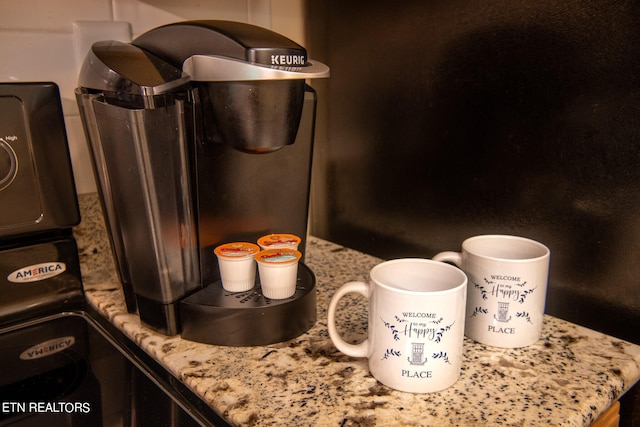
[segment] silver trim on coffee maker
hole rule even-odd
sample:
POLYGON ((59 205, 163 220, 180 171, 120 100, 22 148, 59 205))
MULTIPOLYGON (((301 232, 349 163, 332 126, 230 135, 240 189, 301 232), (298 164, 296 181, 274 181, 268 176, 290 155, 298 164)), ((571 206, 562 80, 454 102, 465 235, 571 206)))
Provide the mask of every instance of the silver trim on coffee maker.
POLYGON ((298 66, 284 66, 280 65, 268 66, 250 63, 243 61, 212 55, 193 55, 185 60, 182 67, 183 71, 190 76, 192 81, 245 81, 268 80, 299 80, 329 77, 330 72, 329 67, 322 63, 308 59, 305 64, 298 66))

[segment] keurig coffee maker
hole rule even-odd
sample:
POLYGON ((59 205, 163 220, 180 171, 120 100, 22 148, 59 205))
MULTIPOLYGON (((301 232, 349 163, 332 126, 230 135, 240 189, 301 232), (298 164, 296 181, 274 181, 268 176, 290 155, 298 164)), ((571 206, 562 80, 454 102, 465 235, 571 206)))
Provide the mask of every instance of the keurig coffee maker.
POLYGON ((143 323, 167 335, 180 334, 186 339, 220 345, 261 345, 295 338, 313 325, 316 319, 315 276, 303 262, 299 265, 296 293, 290 298, 275 301, 262 296, 258 282, 251 291, 234 293, 223 290, 214 248, 223 243, 239 241, 254 242, 268 233, 290 233, 303 237, 298 249, 305 251, 316 97, 305 79, 329 77, 328 66, 308 60, 305 48, 270 30, 246 24, 226 21, 188 21, 155 28, 129 43, 106 41, 93 44, 81 69, 76 95, 92 156, 106 223, 129 310, 137 310, 143 323))

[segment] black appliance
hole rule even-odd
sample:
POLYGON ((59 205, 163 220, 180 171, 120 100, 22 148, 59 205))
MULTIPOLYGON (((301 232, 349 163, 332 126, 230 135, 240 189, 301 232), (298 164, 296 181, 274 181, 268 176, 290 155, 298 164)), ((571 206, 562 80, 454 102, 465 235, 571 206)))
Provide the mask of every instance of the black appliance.
POLYGON ((70 305, 83 299, 76 243, 71 232, 71 227, 78 224, 80 219, 58 87, 53 83, 1 83, 0 88, 0 282, 3 289, 1 327, 7 318, 14 322, 25 317, 30 318, 47 311, 60 298, 70 305), (47 293, 51 298, 42 298, 47 293), (25 305, 32 308, 24 311, 25 305))
POLYGON ((185 339, 221 345, 259 345, 292 339, 309 329, 316 321, 315 277, 304 263, 300 264, 296 294, 287 300, 271 300, 262 296, 258 282, 252 290, 238 294, 226 292, 221 285, 214 249, 219 244, 237 241, 254 242, 267 233, 292 233, 302 237, 301 250, 305 249, 316 97, 304 79, 328 77, 327 66, 308 60, 305 48, 270 30, 242 23, 223 21, 187 21, 163 26, 145 33, 128 44, 111 41, 94 43, 83 65, 76 94, 92 156, 111 243, 130 311, 138 310, 141 320, 148 326, 167 335, 181 334, 185 339))
POLYGON ((0 367, 0 426, 130 426, 147 425, 170 426, 227 425, 215 412, 86 304, 83 292, 78 252, 72 229, 80 220, 58 86, 48 83, 0 83, 0 367))

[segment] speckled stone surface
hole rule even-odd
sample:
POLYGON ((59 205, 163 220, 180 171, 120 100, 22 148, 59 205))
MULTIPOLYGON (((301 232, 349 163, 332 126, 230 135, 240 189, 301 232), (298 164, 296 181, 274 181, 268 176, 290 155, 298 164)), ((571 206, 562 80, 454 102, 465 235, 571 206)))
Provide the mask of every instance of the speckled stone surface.
MULTIPOLYGON (((366 360, 347 357, 337 351, 329 339, 326 324, 326 308, 333 293, 341 284, 354 280, 367 280, 368 270, 382 260, 312 237, 307 246, 306 261, 317 277, 318 321, 312 329, 298 338, 274 345, 251 347, 223 347, 206 345, 158 334, 142 326, 138 317, 127 312, 114 268, 96 195, 81 195, 80 200, 83 221, 74 231, 80 250, 83 277, 87 298, 100 312, 233 424, 269 426, 362 426, 367 425, 450 426, 588 426, 640 378, 640 347, 550 316, 545 317, 542 339, 530 347, 515 350, 490 348, 465 339, 462 371, 459 381, 447 390, 431 394, 413 394, 395 391, 380 384, 368 373, 366 360)), ((339 319, 345 340, 356 342, 363 339, 367 322, 366 301, 355 294, 342 300, 349 309, 341 309, 339 319)))

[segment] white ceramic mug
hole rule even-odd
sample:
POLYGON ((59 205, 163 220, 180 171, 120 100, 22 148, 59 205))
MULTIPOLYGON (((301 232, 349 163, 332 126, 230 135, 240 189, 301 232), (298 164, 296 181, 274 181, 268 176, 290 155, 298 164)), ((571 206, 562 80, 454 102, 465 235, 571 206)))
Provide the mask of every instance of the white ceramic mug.
POLYGON ((462 252, 441 252, 432 259, 439 261, 451 262, 461 268, 469 278, 467 301, 465 335, 479 343, 497 347, 514 348, 529 346, 540 338, 542 329, 546 298, 549 267, 550 251, 545 245, 527 238, 505 235, 482 235, 469 238, 462 243, 462 252))
POLYGON ((351 282, 344 285, 334 294, 328 309, 328 327, 330 336, 335 346, 344 354, 355 357, 367 357, 370 372, 382 384, 398 390, 417 393, 440 391, 454 384, 458 379, 460 372, 464 334, 464 318, 467 278, 461 270, 447 264, 424 259, 398 259, 381 263, 371 270, 369 283, 351 282), (347 343, 340 337, 336 324, 336 309, 341 298, 349 292, 360 293, 369 299, 368 338, 356 345, 347 343))

